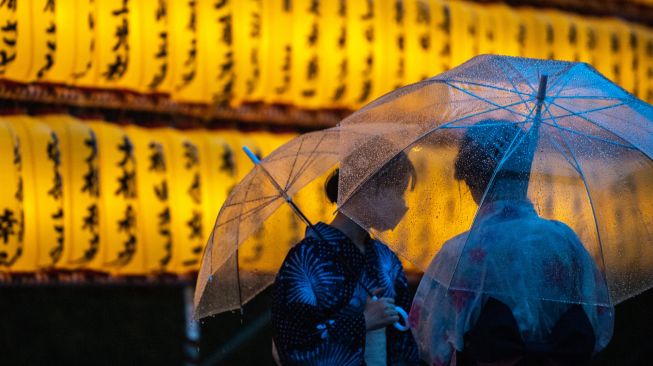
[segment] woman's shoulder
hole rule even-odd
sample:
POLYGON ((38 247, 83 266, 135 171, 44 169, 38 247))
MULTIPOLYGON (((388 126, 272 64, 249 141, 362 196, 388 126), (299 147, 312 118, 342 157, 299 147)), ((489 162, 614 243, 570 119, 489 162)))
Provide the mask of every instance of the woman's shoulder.
POLYGON ((378 240, 372 240, 372 244, 377 254, 380 258, 385 259, 392 262, 400 263, 399 259, 395 252, 386 244, 378 240))

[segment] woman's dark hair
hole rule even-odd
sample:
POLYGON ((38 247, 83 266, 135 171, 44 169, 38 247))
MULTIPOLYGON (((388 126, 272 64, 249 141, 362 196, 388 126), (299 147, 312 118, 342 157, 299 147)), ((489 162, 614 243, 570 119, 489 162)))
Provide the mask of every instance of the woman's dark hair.
POLYGON ((481 193, 485 191, 499 163, 507 151, 512 141, 524 132, 514 123, 507 121, 487 119, 479 122, 467 129, 460 144, 459 150, 454 165, 454 179, 463 180, 471 190, 481 193))
MULTIPOLYGON (((375 186, 378 189, 384 186, 390 186, 405 181, 406 178, 410 179, 410 190, 414 189, 416 183, 417 177, 416 169, 405 153, 402 151, 381 168, 370 180, 375 186)), ((325 192, 328 199, 331 203, 337 203, 338 195, 339 167, 325 180, 325 192)))

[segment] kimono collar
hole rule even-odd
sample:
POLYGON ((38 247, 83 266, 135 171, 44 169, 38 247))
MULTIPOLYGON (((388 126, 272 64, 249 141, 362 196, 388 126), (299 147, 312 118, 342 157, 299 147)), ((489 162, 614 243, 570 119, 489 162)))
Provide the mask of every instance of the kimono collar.
POLYGON ((532 216, 538 216, 531 202, 527 200, 499 200, 482 205, 484 206, 479 210, 478 215, 479 219, 486 220, 493 219, 506 220, 529 217, 532 216))

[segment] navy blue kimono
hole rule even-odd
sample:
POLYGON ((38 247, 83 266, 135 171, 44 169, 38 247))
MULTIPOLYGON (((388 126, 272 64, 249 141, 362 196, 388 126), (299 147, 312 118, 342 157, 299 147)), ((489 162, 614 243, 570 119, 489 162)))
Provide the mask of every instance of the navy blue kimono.
MULTIPOLYGON (((369 290, 383 288, 377 296, 395 298, 395 304, 405 309, 409 308, 411 301, 403 268, 395 254, 385 245, 369 238, 363 254, 353 242, 337 229, 319 222, 315 227, 326 241, 322 240, 309 228, 304 239, 290 250, 276 278, 274 285, 274 301, 272 309, 273 336, 282 365, 326 365, 354 366, 365 365, 364 355, 366 328, 363 312, 368 295, 358 283, 358 277, 369 290)), ((386 334, 387 365, 419 365, 419 359, 416 344, 410 332, 399 332, 392 326, 387 326, 386 334)))

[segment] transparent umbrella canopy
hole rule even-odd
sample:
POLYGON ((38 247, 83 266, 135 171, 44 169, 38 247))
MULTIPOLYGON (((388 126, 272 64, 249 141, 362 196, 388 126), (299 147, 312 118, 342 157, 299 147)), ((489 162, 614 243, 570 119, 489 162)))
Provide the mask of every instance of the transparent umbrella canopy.
MULTIPOLYGON (((612 83, 587 64, 486 55, 476 57, 452 70, 385 95, 343 120, 338 126, 359 133, 339 142, 339 154, 351 163, 341 165, 339 203, 342 212, 372 231, 380 218, 359 202, 379 188, 374 176, 402 151, 407 155, 417 170, 417 185, 405 193, 408 210, 394 230, 374 233, 419 269, 425 270, 447 240, 461 235, 466 238, 448 261, 448 267, 431 273, 433 280, 448 288, 511 296, 528 296, 555 301, 611 306, 650 288, 653 283, 653 114, 653 108, 612 83), (583 245, 571 251, 551 243, 548 253, 568 251, 558 256, 528 253, 528 248, 508 245, 501 249, 481 246, 492 241, 493 230, 487 228, 483 213, 501 201, 521 201, 531 203, 535 217, 563 227, 583 245), (524 267, 525 289, 516 290, 509 281, 496 280, 496 274, 517 263, 524 267), (593 276, 599 290, 589 293, 573 286, 584 276, 593 276), (478 264, 473 278, 466 274, 469 258, 485 256, 483 249, 495 253, 478 264), (470 146, 493 152, 493 158, 480 161, 472 154, 462 152, 470 146), (390 142, 373 148, 360 149, 372 138, 390 142), (572 284, 563 289, 545 286, 551 279, 572 284), (461 158, 464 166, 472 165, 475 169, 464 174, 455 165, 461 158), (579 261, 589 261, 594 271, 581 271, 579 261), (495 138, 494 133, 503 133, 504 138, 495 138), (467 176, 486 177, 475 181, 467 176), (562 264, 550 268, 556 260, 562 264)), ((529 235, 528 229, 522 227, 521 235, 529 235)))

